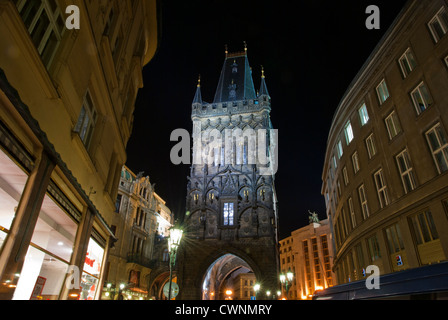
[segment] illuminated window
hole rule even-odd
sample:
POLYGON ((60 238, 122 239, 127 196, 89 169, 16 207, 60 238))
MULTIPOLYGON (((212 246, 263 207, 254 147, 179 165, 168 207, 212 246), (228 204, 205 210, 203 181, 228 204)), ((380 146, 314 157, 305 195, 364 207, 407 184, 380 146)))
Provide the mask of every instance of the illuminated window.
POLYGON ((448 15, 445 8, 443 6, 438 12, 430 21, 428 24, 430 30, 435 42, 437 43, 448 31, 448 15))
POLYGON ((396 115, 395 111, 392 111, 385 120, 385 122, 390 140, 400 133, 401 132, 401 128, 400 124, 398 120, 398 116, 396 115))
POLYGON ((414 69, 415 68, 417 64, 411 51, 409 47, 404 54, 400 57, 399 62, 400 67, 404 78, 406 78, 414 69))
POLYGON ((419 114, 426 110, 432 104, 432 100, 430 96, 426 87, 422 81, 411 93, 412 100, 414 105, 417 112, 417 114, 419 114))
POLYGON ((361 125, 362 126, 366 124, 369 120, 369 117, 365 102, 363 103, 359 109, 358 111, 360 119, 361 125))
POLYGON ((415 189, 416 185, 414 177, 414 175, 409 156, 407 150, 405 149, 396 157, 397 163, 400 173, 405 192, 406 193, 415 189))
POLYGON ((374 178, 377 190, 379 200, 381 208, 382 208, 388 205, 389 201, 387 193, 387 189, 382 169, 380 169, 374 174, 374 178))
POLYGON ((223 225, 228 226, 232 226, 234 223, 234 203, 230 202, 231 203, 224 203, 223 210, 223 225))
POLYGON ((426 133, 427 140, 432 152, 435 163, 439 172, 440 173, 444 172, 448 170, 448 142, 439 122, 438 124, 431 129, 426 133))
POLYGON ((337 153, 339 160, 342 157, 343 153, 342 143, 339 139, 339 142, 337 144, 337 153))
POLYGON ((344 129, 347 145, 349 145, 352 140, 353 140, 354 136, 352 128, 350 121, 348 121, 345 126, 344 129))
POLYGON ((377 87, 376 89, 378 97, 381 106, 389 97, 389 92, 384 78, 377 87))

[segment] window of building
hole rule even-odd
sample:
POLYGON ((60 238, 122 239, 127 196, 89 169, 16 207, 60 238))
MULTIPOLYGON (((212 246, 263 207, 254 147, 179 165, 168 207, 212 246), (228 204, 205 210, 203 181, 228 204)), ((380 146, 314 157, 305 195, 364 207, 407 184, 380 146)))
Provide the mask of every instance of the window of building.
POLYGON ((364 185, 362 185, 358 188, 359 198, 363 215, 363 218, 366 219, 369 217, 369 211, 367 203, 367 199, 364 185))
POLYGON ((388 244, 389 249, 391 253, 397 253, 403 250, 404 250, 404 245, 401 234, 400 229, 398 224, 395 224, 385 229, 386 237, 388 244))
POLYGON ((348 121, 345 126, 344 129, 345 136, 346 138, 346 142, 348 146, 352 140, 353 140, 354 136, 352 128, 350 121, 348 121))
POLYGON ((392 139, 401 132, 401 127, 399 122, 398 117, 395 111, 393 111, 386 117, 385 122, 388 133, 389 138, 390 140, 392 139))
POLYGON ((405 193, 407 193, 415 189, 416 185, 413 170, 409 156, 409 155, 406 149, 404 149, 400 154, 396 156, 396 159, 398 167, 401 177, 405 193))
POLYGON ((86 148, 88 148, 92 137, 96 122, 97 118, 97 114, 90 94, 88 90, 85 95, 83 100, 83 104, 76 124, 74 130, 74 132, 78 133, 86 148))
POLYGON ((367 137, 365 141, 368 153, 369 159, 371 159, 376 153, 377 152, 374 140, 373 133, 367 137))
POLYGON ((349 197, 348 202, 348 203, 350 214, 352 226, 352 228, 355 228, 356 226, 356 220, 354 208, 353 203, 352 197, 349 197))
POLYGON ((42 0, 38 1, 30 0, 18 0, 16 3, 18 10, 29 33, 32 41, 39 53, 45 66, 49 68, 63 35, 65 28, 65 22, 62 16, 61 10, 54 0, 42 0))
POLYGON ((339 140, 336 147, 337 151, 338 159, 340 159, 342 157, 343 153, 342 142, 339 140))
POLYGON ((337 163, 336 158, 334 155, 332 158, 334 168, 336 169, 337 167, 337 163))
POLYGON ((401 57, 400 56, 399 63, 400 67, 404 78, 406 78, 415 68, 417 64, 415 60, 412 52, 410 48, 409 47, 401 57))
POLYGON ((437 230, 433 219, 432 214, 429 210, 418 214, 411 217, 411 219, 416 239, 418 245, 430 242, 435 240, 439 238, 437 230))
POLYGON ((356 151, 355 151, 352 156, 352 160, 353 168, 355 175, 360 169, 360 167, 358 155, 356 151))
POLYGON ((367 239, 368 248, 370 256, 370 258, 372 262, 381 258, 381 255, 379 246, 378 241, 376 235, 373 236, 367 239))
POLYGON ((435 163, 439 172, 440 173, 444 172, 448 170, 448 142, 439 122, 438 124, 429 130, 426 134, 427 140, 432 152, 435 163))
POLYGON ((117 214, 120 210, 122 198, 122 195, 121 194, 117 194, 117 196, 115 204, 115 212, 117 212, 117 214))
POLYGON ((411 93, 412 100, 415 108, 417 112, 417 114, 421 114, 424 111, 430 106, 432 105, 432 100, 424 83, 422 81, 411 93))
POLYGON ((381 106, 389 97, 389 92, 384 78, 377 87, 376 89, 377 95, 381 106))
POLYGON ((230 202, 231 203, 224 203, 223 210, 223 224, 226 226, 232 226, 234 223, 234 203, 230 202))
POLYGON ((435 42, 437 43, 448 31, 448 15, 444 6, 437 13, 430 21, 428 24, 430 30, 435 42))
POLYGON ((347 186, 349 184, 349 180, 346 166, 344 166, 342 171, 343 173, 343 177, 345 186, 347 186))
POLYGON ((365 125, 369 120, 369 117, 366 105, 364 102, 358 110, 359 115, 361 124, 361 126, 365 125))
POLYGON ((389 203, 389 201, 387 193, 387 189, 382 169, 381 169, 374 173, 374 178, 377 190, 379 200, 381 208, 386 207, 389 203))

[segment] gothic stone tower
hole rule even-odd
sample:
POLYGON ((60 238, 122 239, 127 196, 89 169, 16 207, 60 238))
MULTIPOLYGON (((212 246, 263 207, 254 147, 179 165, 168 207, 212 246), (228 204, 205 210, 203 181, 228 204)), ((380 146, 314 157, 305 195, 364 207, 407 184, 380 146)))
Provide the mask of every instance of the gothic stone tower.
POLYGON ((218 298, 217 292, 225 279, 234 271, 240 268, 246 268, 255 274, 257 282, 261 284, 260 297, 268 290, 275 293, 278 289, 278 273, 277 204, 274 183, 274 151, 276 146, 270 118, 271 103, 262 70, 260 90, 256 94, 245 47, 244 52, 228 53, 227 51, 213 103, 202 102, 201 87, 199 81, 192 105, 193 137, 193 160, 187 188, 187 212, 184 218, 184 239, 178 257, 179 299, 209 299, 218 298), (228 138, 231 133, 242 132, 245 139, 228 138), (253 144, 255 134, 258 138, 256 145, 253 144), (253 133, 250 137, 245 133, 253 133))

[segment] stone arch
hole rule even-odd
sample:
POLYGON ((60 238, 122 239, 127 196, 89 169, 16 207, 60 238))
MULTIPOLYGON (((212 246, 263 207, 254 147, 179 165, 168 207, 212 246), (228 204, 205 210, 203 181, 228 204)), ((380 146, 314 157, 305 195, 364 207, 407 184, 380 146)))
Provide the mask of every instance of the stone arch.
POLYGON ((232 253, 221 253, 214 255, 203 264, 207 265, 205 271, 202 267, 202 272, 203 274, 200 286, 201 290, 201 296, 202 300, 219 300, 223 299, 224 286, 228 287, 227 279, 235 272, 243 268, 248 271, 254 273, 256 278, 258 279, 257 273, 260 273, 254 261, 249 257, 243 253, 239 252, 238 254, 232 253))

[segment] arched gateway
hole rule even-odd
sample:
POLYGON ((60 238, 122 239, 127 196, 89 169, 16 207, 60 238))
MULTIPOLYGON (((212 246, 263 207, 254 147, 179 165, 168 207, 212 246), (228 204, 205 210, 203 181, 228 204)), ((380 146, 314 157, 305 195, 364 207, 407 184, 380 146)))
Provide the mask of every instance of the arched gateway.
POLYGON ((193 136, 193 160, 187 188, 187 212, 184 218, 184 236, 178 256, 179 299, 212 299, 211 294, 233 272, 252 272, 262 287, 258 296, 262 298, 266 291, 276 292, 279 288, 278 275, 277 203, 274 185, 276 138, 269 116, 271 108, 270 97, 267 90, 263 70, 259 93, 255 93, 251 70, 245 48, 244 52, 234 53, 227 52, 213 103, 202 102, 201 87, 199 82, 192 106, 193 136))

